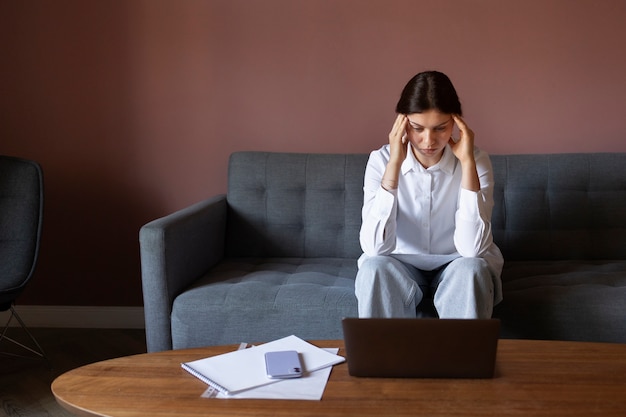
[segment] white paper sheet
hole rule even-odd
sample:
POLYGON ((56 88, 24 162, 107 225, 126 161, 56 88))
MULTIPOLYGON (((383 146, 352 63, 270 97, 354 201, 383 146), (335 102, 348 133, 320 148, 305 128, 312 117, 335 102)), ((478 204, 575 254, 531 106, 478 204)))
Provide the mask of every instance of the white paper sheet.
POLYGON ((270 342, 247 349, 240 350, 181 364, 183 368, 207 383, 217 388, 224 393, 227 393, 229 397, 244 391, 266 385, 285 382, 268 379, 265 373, 264 353, 269 351, 276 350, 297 350, 301 356, 304 370, 309 373, 343 362, 346 358, 327 352, 293 335, 288 337, 270 342))
MULTIPOLYGON (((309 373, 300 378, 282 380, 277 383, 262 386, 228 396, 218 393, 216 397, 211 392, 212 388, 207 389, 202 397, 213 397, 223 399, 272 399, 295 400, 321 400, 330 374, 332 370, 332 365, 328 367, 309 373)), ((337 354, 339 348, 330 348, 325 350, 333 354, 337 354)))

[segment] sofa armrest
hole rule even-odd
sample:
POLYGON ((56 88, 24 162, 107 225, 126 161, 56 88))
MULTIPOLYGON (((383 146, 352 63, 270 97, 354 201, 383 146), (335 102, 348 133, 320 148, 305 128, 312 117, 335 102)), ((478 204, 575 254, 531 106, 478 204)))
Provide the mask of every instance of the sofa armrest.
POLYGON ((226 226, 227 204, 225 195, 219 195, 195 204, 176 212, 148 223, 141 228, 139 233, 142 281, 144 304, 147 348, 148 352, 152 352, 172 349, 171 322, 171 314, 173 301, 176 296, 223 258, 226 226))

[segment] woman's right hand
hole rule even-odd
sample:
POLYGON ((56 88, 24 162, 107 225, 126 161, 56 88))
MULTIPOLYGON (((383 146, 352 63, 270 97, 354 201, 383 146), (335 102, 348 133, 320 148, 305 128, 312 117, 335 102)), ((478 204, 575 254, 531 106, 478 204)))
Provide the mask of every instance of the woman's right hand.
POLYGON ((390 162, 393 161, 397 164, 402 164, 407 155, 408 144, 408 140, 406 132, 406 128, 408 123, 408 119, 406 115, 402 114, 398 114, 389 135, 390 151, 390 162))
POLYGON ((408 123, 408 118, 403 114, 398 114, 391 131, 389 134, 390 152, 390 158, 386 166, 385 171, 381 180, 381 184, 384 189, 389 190, 397 189, 399 182, 399 175, 401 166, 407 155, 408 144, 408 140, 406 136, 406 127, 408 123))

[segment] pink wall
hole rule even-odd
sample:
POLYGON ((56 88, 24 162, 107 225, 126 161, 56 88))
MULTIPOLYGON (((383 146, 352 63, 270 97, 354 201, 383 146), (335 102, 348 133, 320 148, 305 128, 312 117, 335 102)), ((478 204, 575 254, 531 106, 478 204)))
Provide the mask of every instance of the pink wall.
POLYGON ((37 276, 21 300, 21 304, 97 305, 141 305, 137 232, 142 223, 226 189, 227 155, 236 150, 327 152, 367 152, 385 142, 400 89, 411 76, 424 69, 441 69, 452 78, 462 99, 468 123, 476 133, 477 144, 492 153, 590 152, 626 151, 623 114, 626 108, 626 3, 622 0, 428 0, 90 0, 0 0, 0 152, 37 159, 45 169, 47 193, 45 234, 37 276))

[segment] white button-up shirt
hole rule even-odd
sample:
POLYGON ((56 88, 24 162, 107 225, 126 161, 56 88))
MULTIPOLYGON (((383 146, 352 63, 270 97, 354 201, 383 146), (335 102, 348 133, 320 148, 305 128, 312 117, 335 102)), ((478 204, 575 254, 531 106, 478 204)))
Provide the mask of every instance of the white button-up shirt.
MULTIPOLYGON (((364 178, 364 200, 360 241, 363 252, 362 257, 381 255, 391 255, 420 269, 433 270, 459 257, 480 257, 486 260, 495 278, 494 282, 499 284, 503 261, 502 254, 493 241, 491 229, 491 217, 493 206, 493 190, 494 182, 491 163, 488 154, 475 147, 475 160, 481 188, 477 193, 461 187, 462 170, 458 160, 448 145, 439 163, 427 169, 422 166, 415 157, 409 143, 406 158, 401 167, 397 190, 387 191, 380 184, 390 156, 390 145, 386 145, 370 154, 364 178)), ((501 286, 496 285, 495 303, 501 300, 501 286)))

